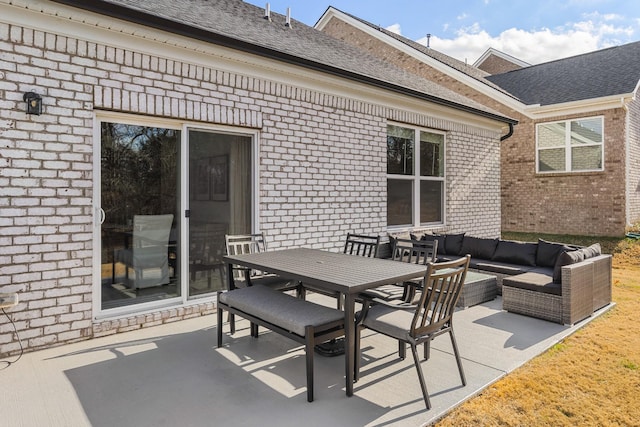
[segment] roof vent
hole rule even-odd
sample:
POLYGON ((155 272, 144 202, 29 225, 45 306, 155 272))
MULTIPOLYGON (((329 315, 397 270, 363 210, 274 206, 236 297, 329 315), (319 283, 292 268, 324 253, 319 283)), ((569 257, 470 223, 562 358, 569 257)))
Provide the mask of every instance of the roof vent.
POLYGON ((285 25, 287 27, 292 28, 291 21, 291 8, 287 8, 286 18, 285 25))
POLYGON ((270 12, 270 4, 268 3, 266 3, 264 18, 266 20, 271 21, 270 12))
POLYGON ((430 42, 431 34, 428 34, 426 35, 427 39, 427 43, 426 47, 429 48, 430 48, 430 42))

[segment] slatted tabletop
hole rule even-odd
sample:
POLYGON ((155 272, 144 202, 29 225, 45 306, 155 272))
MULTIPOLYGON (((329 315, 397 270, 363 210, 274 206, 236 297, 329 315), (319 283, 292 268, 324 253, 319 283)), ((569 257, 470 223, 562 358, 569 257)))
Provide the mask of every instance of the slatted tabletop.
POLYGON ((223 257, 225 262, 280 275, 289 279, 303 281, 301 282, 331 291, 338 291, 346 294, 357 293, 365 289, 391 283, 400 282, 422 276, 426 273, 426 266, 399 262, 383 259, 358 256, 306 248, 289 249, 223 257))

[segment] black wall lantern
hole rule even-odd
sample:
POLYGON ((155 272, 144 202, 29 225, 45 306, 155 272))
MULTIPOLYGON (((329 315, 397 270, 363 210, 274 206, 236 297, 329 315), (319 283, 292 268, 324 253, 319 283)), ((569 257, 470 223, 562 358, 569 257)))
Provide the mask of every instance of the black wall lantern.
POLYGON ((26 113, 30 115, 40 115, 42 112, 42 100, 41 96, 33 92, 28 92, 23 95, 23 100, 26 101, 27 105, 26 109, 26 113))

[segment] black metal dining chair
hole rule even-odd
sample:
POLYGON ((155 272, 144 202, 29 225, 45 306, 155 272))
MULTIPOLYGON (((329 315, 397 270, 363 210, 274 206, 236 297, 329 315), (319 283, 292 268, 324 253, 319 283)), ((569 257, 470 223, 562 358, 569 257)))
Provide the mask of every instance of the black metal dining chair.
MULTIPOLYGON (((419 264, 425 265, 429 262, 436 262, 438 242, 410 239, 395 239, 392 249, 392 255, 391 259, 395 261, 419 264)), ((399 300, 406 302, 412 301, 415 297, 417 291, 422 288, 422 282, 423 276, 415 279, 396 284, 390 284, 381 286, 363 291, 358 295, 358 299, 369 299, 378 298, 386 301, 399 300)))
MULTIPOLYGON (((344 244, 343 253, 351 255, 369 257, 376 257, 380 242, 380 235, 366 235, 362 234, 348 233, 344 244)), ((312 286, 303 285, 303 287, 311 290, 315 292, 335 297, 337 301, 337 308, 342 310, 343 300, 343 296, 337 292, 328 292, 323 290, 317 289, 312 286)))
MULTIPOLYGON (((441 263, 427 263, 427 270, 423 282, 424 287, 416 304, 404 303, 400 304, 379 300, 366 300, 362 310, 357 316, 356 341, 355 377, 358 378, 361 360, 361 330, 367 328, 398 340, 403 351, 407 342, 410 346, 427 410, 432 408, 417 349, 418 345, 425 344, 425 359, 429 358, 430 342, 439 335, 449 333, 462 384, 466 386, 466 380, 453 329, 453 315, 465 278, 469 264, 470 255, 455 260, 441 263)), ((400 359, 406 355, 401 350, 400 359)))

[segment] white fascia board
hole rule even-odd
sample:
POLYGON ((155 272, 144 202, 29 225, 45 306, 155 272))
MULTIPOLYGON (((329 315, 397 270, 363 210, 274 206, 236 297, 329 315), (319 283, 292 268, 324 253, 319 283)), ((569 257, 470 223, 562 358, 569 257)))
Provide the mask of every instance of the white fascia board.
POLYGON ((315 28, 321 30, 327 25, 331 18, 339 19, 377 39, 443 73, 448 75, 466 85, 512 109, 526 116, 527 114, 526 105, 514 98, 501 92, 478 80, 418 51, 395 39, 339 11, 330 7, 316 24, 315 28))
POLYGON ((528 115, 535 120, 540 119, 546 119, 560 116, 580 114, 585 114, 618 108, 625 108, 630 101, 634 99, 636 91, 628 94, 614 95, 606 97, 583 100, 549 105, 532 105, 527 107, 528 115))
POLYGON ((359 82, 252 54, 127 22, 67 6, 40 0, 31 1, 19 0, 0 0, 0 21, 78 39, 188 63, 295 86, 331 95, 350 98, 364 102, 405 109, 410 111, 464 124, 494 130, 506 127, 502 122, 471 113, 440 105, 359 82))

